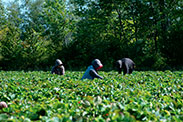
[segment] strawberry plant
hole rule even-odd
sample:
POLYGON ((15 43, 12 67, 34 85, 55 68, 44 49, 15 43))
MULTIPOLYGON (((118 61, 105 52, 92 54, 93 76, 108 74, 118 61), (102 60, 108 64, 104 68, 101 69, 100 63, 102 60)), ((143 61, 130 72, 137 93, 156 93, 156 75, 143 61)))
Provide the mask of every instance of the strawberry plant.
POLYGON ((113 71, 107 72, 100 71, 99 74, 105 76, 103 80, 98 79, 90 80, 86 79, 82 81, 80 80, 84 72, 75 71, 73 72, 67 71, 66 75, 62 76, 50 74, 50 72, 36 71, 31 72, 17 71, 0 71, 0 101, 4 101, 8 104, 7 108, 0 109, 0 121, 51 121, 127 121, 183 121, 183 72, 179 71, 172 72, 168 71, 163 72, 159 71, 134 72, 130 75, 120 75, 113 71))

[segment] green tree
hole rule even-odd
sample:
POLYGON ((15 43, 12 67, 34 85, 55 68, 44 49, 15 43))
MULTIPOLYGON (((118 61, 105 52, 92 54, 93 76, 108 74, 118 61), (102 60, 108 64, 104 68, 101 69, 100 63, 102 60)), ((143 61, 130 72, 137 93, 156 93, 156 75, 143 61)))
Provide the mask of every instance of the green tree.
POLYGON ((62 47, 65 43, 65 39, 68 33, 70 32, 69 27, 70 21, 68 15, 69 17, 69 13, 66 8, 65 3, 61 0, 46 0, 44 4, 43 11, 41 17, 42 15, 42 19, 44 22, 45 30, 44 35, 48 35, 48 37, 52 42, 52 47, 55 52, 61 51, 62 47))
MULTIPOLYGON (((0 32, 1 39, 0 37, 1 43, 1 51, 0 49, 1 56, 2 56, 0 65, 5 69, 8 67, 11 67, 12 63, 13 65, 17 57, 19 51, 18 46, 20 42, 20 29, 18 27, 21 22, 21 19, 17 16, 19 15, 19 11, 18 4, 14 3, 11 3, 8 7, 7 5, 7 10, 5 10, 4 16, 6 20, 5 22, 4 20, 4 26, 2 23, 1 28, 1 34, 0 32)), ((16 65, 15 66, 16 68, 16 65)))
POLYGON ((171 65, 172 66, 181 66, 183 61, 182 53, 183 51, 182 47, 181 47, 183 43, 183 37, 181 33, 183 32, 183 2, 178 0, 173 0, 175 1, 164 1, 160 2, 160 9, 162 13, 161 16, 161 29, 160 34, 161 34, 160 38, 161 48, 160 46, 161 51, 167 59, 168 61, 167 63, 171 65))
POLYGON ((45 59, 49 59, 49 55, 47 55, 48 51, 47 52, 50 42, 50 41, 46 36, 42 36, 43 28, 41 24, 40 17, 41 13, 40 15, 39 9, 36 10, 35 8, 39 8, 41 7, 41 3, 39 0, 31 3, 27 3, 27 1, 22 1, 22 4, 20 4, 16 1, 8 4, 7 8, 6 17, 7 17, 6 28, 2 30, 3 34, 2 33, 3 36, 1 42, 1 53, 2 57, 1 64, 3 68, 3 69, 7 70, 8 69, 25 69, 29 68, 34 69, 37 67, 41 68, 46 64, 45 59), (40 2, 40 4, 34 4, 37 3, 40 2), (37 13, 38 14, 34 14, 32 13, 37 13))
MULTIPOLYGON (((172 27, 176 25, 180 25, 181 21, 177 22, 171 18, 177 17, 175 18, 181 20, 182 16, 174 13, 182 13, 182 8, 181 6, 182 2, 178 1, 171 1, 167 0, 159 1, 149 1, 151 0, 141 1, 136 0, 130 1, 112 0, 108 1, 102 0, 83 0, 81 1, 72 1, 75 15, 79 17, 80 21, 77 23, 77 27, 76 31, 73 45, 80 45, 78 46, 73 46, 72 49, 75 47, 74 55, 76 59, 82 60, 84 62, 89 62, 92 58, 97 57, 103 60, 111 63, 111 61, 118 58, 127 57, 134 59, 137 65, 145 67, 146 66, 156 68, 164 68, 168 57, 171 57, 170 60, 174 57, 176 61, 181 54, 176 51, 171 51, 173 52, 169 54, 164 51, 171 49, 173 49, 173 45, 178 45, 179 41, 177 41, 174 43, 169 40, 171 44, 167 43, 167 38, 174 33, 175 34, 172 27), (174 55, 174 54, 177 54, 176 59, 174 55)), ((178 33, 178 40, 182 40, 180 35, 178 33)), ((181 32, 181 29, 178 30, 181 32)))

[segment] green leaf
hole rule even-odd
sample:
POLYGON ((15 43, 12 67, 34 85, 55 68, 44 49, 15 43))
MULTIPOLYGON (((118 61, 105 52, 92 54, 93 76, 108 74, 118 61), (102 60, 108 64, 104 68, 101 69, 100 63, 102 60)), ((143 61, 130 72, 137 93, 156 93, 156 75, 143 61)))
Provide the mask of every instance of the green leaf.
POLYGON ((8 119, 8 115, 6 114, 0 114, 0 121, 4 121, 8 119))

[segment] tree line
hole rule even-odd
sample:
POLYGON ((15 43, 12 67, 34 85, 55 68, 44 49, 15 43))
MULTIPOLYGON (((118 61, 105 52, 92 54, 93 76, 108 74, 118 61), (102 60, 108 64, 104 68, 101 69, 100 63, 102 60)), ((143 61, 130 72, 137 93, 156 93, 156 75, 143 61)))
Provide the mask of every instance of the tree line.
POLYGON ((169 69, 173 67, 182 68, 183 62, 183 47, 183 2, 179 0, 128 0, 124 1, 120 0, 41 0, 35 0, 31 1, 27 0, 16 0, 5 5, 2 0, 0 0, 0 69, 4 70, 49 69, 54 63, 57 58, 61 59, 67 69, 82 69, 89 65, 93 59, 98 58, 101 60, 104 65, 104 69, 108 70, 113 69, 116 61, 124 57, 129 57, 135 61, 137 69, 141 70, 146 69, 169 69))

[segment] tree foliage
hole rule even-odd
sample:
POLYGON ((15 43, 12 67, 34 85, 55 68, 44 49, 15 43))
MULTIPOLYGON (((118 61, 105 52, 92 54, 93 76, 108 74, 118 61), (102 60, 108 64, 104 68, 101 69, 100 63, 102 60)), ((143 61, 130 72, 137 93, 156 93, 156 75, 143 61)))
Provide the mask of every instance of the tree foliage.
POLYGON ((0 33, 1 37, 1 67, 6 70, 9 69, 25 69, 29 68, 34 69, 38 69, 43 67, 49 64, 49 60, 50 61, 56 60, 52 57, 58 54, 65 42, 65 38, 68 32, 68 25, 69 21, 66 16, 67 16, 67 12, 64 5, 63 1, 58 1, 40 0, 32 1, 22 0, 20 5, 17 1, 8 4, 7 9, 6 7, 7 12, 2 13, 7 21, 3 28, 3 25, 0 33))
POLYGON ((124 57, 128 57, 134 60, 139 70, 146 67, 149 69, 164 69, 164 68, 181 66, 183 61, 181 44, 182 46, 183 18, 183 3, 178 0, 131 0, 122 1, 120 0, 71 0, 67 1, 61 0, 36 0, 32 1, 24 0, 20 2, 15 1, 8 4, 5 8, 0 0, 0 24, 1 22, 0 31, 0 48, 0 66, 4 69, 21 68, 19 69, 30 68, 34 68, 47 65, 48 67, 52 64, 56 58, 60 58, 68 68, 80 68, 89 64, 95 58, 99 58, 105 65, 107 69, 113 69, 112 65, 116 60, 124 57))

